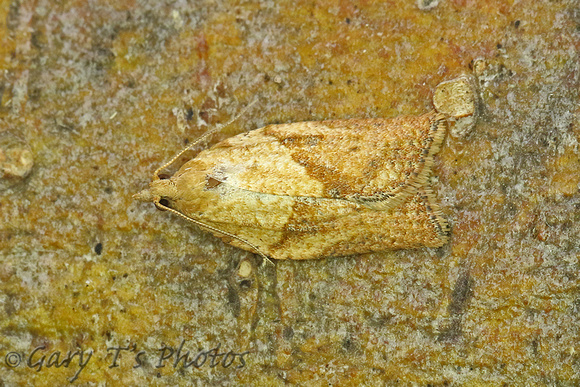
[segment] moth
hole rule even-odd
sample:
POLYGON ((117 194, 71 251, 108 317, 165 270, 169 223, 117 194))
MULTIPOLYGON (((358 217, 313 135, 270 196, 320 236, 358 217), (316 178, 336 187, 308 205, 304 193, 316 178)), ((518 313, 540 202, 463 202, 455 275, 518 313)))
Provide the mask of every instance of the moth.
POLYGON ((185 163, 170 179, 161 178, 159 172, 178 158, 185 150, 155 172, 149 188, 134 196, 140 200, 153 202, 159 209, 168 210, 194 223, 230 244, 275 259, 312 259, 365 253, 384 250, 442 246, 447 242, 449 228, 436 201, 429 181, 435 156, 441 147, 447 128, 444 114, 433 111, 419 116, 403 116, 387 119, 351 119, 271 125, 234 136, 218 143, 185 163))

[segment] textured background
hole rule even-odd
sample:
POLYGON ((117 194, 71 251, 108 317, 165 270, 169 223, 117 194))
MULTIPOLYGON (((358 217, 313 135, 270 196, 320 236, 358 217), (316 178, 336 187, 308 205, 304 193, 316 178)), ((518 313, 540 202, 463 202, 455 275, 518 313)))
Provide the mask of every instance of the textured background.
POLYGON ((579 88, 580 12, 577 0, 443 0, 426 10, 414 1, 154 1, 124 0, 110 1, 0 0, 0 131, 31 149, 35 163, 28 178, 0 183, 0 386, 66 384, 79 369, 77 358, 67 367, 26 366, 32 350, 44 345, 33 357, 32 364, 58 351, 94 351, 76 385, 228 385, 344 385, 382 381, 386 385, 577 385, 580 381, 580 155, 579 88), (211 142, 271 123, 356 117, 386 117, 427 112, 437 83, 464 73, 477 77, 481 100, 478 124, 467 138, 448 136, 435 164, 435 191, 452 226, 452 242, 440 249, 388 252, 305 262, 280 262, 261 268, 253 254, 236 249, 176 217, 132 200, 132 194, 147 186, 152 171, 209 128, 227 121, 254 99, 259 100, 249 112, 214 137, 211 142), (248 351, 243 368, 204 365, 156 367, 162 346, 178 347, 181 341, 194 354, 221 344, 219 353, 248 351), (130 346, 113 369, 111 346, 130 346), (253 264, 248 277, 240 276, 241 261, 253 264), (138 351, 143 351, 144 367, 133 368, 138 351))

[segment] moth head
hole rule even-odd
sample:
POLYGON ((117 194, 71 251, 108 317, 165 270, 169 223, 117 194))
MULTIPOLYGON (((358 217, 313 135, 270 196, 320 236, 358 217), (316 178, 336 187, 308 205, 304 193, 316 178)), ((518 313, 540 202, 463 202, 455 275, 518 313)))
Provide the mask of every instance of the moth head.
POLYGON ((150 184, 150 188, 142 191, 132 196, 134 199, 146 202, 153 202, 157 208, 164 210, 168 207, 168 201, 177 196, 177 189, 175 185, 171 179, 154 179, 150 184))

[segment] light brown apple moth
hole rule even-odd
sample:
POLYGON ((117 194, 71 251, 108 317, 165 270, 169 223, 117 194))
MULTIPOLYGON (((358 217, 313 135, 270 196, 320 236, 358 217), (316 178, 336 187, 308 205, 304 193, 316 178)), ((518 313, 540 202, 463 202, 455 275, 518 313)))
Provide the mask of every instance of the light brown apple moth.
POLYGON ((390 119, 353 119, 271 125, 229 138, 200 153, 186 163, 170 179, 161 179, 157 170, 148 189, 134 196, 141 200, 154 202, 159 208, 169 210, 193 222, 233 245, 275 259, 309 259, 356 254, 384 250, 442 246, 448 239, 448 225, 437 204, 429 183, 434 156, 439 150, 446 132, 446 122, 443 114, 431 112, 420 116, 403 116, 390 119))

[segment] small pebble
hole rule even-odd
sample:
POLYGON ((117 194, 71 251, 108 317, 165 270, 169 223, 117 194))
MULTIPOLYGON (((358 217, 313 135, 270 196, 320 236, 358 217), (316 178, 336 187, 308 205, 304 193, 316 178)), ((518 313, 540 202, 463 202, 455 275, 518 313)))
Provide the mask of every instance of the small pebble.
POLYGON ((8 131, 4 131, 0 133, 0 190, 8 188, 22 181, 31 171, 34 163, 32 151, 26 142, 8 131))
POLYGON ((434 8, 438 5, 439 1, 440 0, 417 0, 417 5, 419 9, 424 10, 429 10, 434 8))
POLYGON ((455 136, 466 136, 475 124, 476 114, 476 95, 474 83, 469 77, 464 75, 454 79, 440 83, 437 87, 433 97, 433 101, 435 108, 438 112, 443 113, 454 123, 451 129, 451 133, 455 136))
POLYGON ((249 277, 252 271, 252 267, 249 261, 247 260, 243 260, 240 264, 238 271, 238 275, 241 277, 245 278, 249 277))

